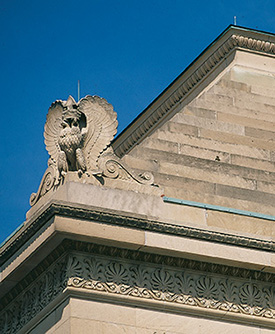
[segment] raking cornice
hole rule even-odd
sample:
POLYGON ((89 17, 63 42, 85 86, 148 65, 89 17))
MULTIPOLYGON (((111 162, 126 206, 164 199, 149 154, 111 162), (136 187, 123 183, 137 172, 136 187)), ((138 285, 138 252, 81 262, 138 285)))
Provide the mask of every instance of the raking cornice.
POLYGON ((230 26, 206 49, 202 53, 193 63, 168 86, 166 90, 155 99, 127 128, 114 140, 112 144, 116 154, 120 157, 124 156, 128 152, 164 121, 173 111, 177 105, 183 101, 195 88, 203 80, 224 60, 233 52, 238 49, 265 55, 275 55, 275 37, 274 35, 261 32, 238 27, 230 26))

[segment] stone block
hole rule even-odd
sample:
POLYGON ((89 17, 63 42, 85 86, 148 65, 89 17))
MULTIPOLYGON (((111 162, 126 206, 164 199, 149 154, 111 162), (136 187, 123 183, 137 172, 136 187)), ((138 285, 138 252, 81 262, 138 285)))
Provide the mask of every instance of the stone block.
POLYGON ((174 153, 178 153, 179 145, 178 143, 166 141, 165 140, 155 139, 148 138, 142 145, 142 146, 149 148, 156 149, 161 151, 174 153))
MULTIPOLYGON (((150 194, 143 193, 140 191, 126 191, 131 189, 127 188, 131 183, 121 181, 125 188, 126 189, 113 189, 109 187, 99 186, 99 187, 88 184, 83 184, 75 182, 67 182, 66 202, 67 201, 84 205, 91 205, 95 207, 101 207, 128 212, 133 212, 148 216, 155 215, 155 210, 158 206, 157 202, 159 202, 159 194, 151 196, 150 194)), ((149 186, 149 192, 152 188, 152 192, 159 190, 149 186)))
MULTIPOLYGON (((72 321, 68 320, 66 322, 51 331, 51 330, 45 333, 53 334, 51 333, 58 334, 64 334, 73 333, 71 326, 71 322, 72 321)), ((80 334, 81 330, 81 329, 77 331, 75 331, 76 334, 80 334)), ((42 333, 44 332, 39 332, 42 333)))
POLYGON ((275 142, 275 132, 263 130, 262 129, 258 129, 250 127, 245 127, 245 135, 248 136, 256 138, 261 138, 262 140, 271 141, 275 142))
MULTIPOLYGON (((158 254, 168 254, 172 256, 177 256, 189 259, 227 265, 256 270, 261 270, 265 267, 271 267, 273 255, 269 252, 264 252, 257 250, 222 244, 216 245, 216 243, 188 238, 183 239, 180 237, 166 235, 162 234, 161 237, 156 233, 146 232, 146 242, 144 247, 142 247, 142 251, 151 251, 158 252, 158 254)), ((271 270, 274 272, 274 266, 271 270)), ((218 229, 216 230, 223 231, 222 229, 218 229)))
POLYGON ((159 162, 156 160, 152 160, 148 159, 148 160, 138 158, 134 156, 129 155, 125 155, 123 158, 123 161, 130 167, 147 171, 147 170, 153 172, 158 170, 159 166, 159 162))
POLYGON ((266 87, 261 86, 261 85, 254 84, 252 85, 251 86, 251 92, 262 96, 265 97, 269 98, 274 98, 274 89, 266 87))
POLYGON ((229 106, 224 105, 220 103, 212 103, 208 100, 197 98, 198 99, 188 105, 188 107, 192 107, 206 109, 213 112, 228 113, 256 119, 265 120, 269 119, 270 121, 275 122, 275 116, 273 111, 272 113, 272 108, 275 108, 271 106, 268 110, 263 107, 264 105, 258 102, 257 108, 248 108, 251 103, 247 105, 243 100, 239 98, 237 104, 233 104, 229 106))
POLYGON ((237 107, 241 108, 245 106, 246 110, 247 109, 258 111, 269 114, 273 114, 274 116, 274 110, 275 106, 265 103, 260 103, 249 99, 249 95, 246 100, 245 100, 238 98, 235 99, 234 104, 237 107))
POLYGON ((198 135, 198 127, 190 125, 190 124, 177 123, 172 120, 170 121, 169 121, 167 125, 168 127, 168 131, 172 132, 173 133, 182 133, 186 135, 195 136, 197 137, 198 135))
MULTIPOLYGON (((150 139, 143 143, 142 142, 142 147, 150 148, 155 149, 161 151, 166 151, 166 152, 182 154, 187 156, 191 156, 195 157, 209 160, 216 161, 216 160, 229 163, 230 161, 230 154, 220 151, 203 148, 197 146, 193 146, 174 142, 166 141, 159 139, 150 138, 150 139), (167 145, 170 143, 172 145, 167 145), (165 145, 162 144, 165 143, 165 145)), ((152 170, 156 170, 156 165, 151 162, 147 164, 143 163, 139 163, 138 159, 136 159, 136 168, 141 168, 152 170), (141 165, 143 167, 137 167, 141 165)), ((130 161, 129 156, 125 156, 125 162, 130 161)))
POLYGON ((233 99, 231 100, 229 104, 224 104, 223 102, 215 101, 214 97, 213 100, 209 99, 206 99, 198 97, 198 98, 191 102, 189 105, 191 107, 201 108, 210 110, 218 112, 218 111, 222 112, 226 112, 231 108, 234 106, 233 101, 233 99))
POLYGON ((188 106, 187 107, 186 106, 182 112, 183 114, 197 117, 204 118, 213 119, 213 120, 217 118, 216 116, 216 112, 215 111, 202 108, 199 108, 188 106))
POLYGON ((184 189, 188 189, 191 188, 195 191, 202 191, 206 193, 209 193, 214 194, 215 192, 215 185, 209 182, 196 180, 188 178, 178 177, 173 175, 157 173, 155 175, 155 181, 157 184, 161 184, 164 188, 166 186, 184 189))
POLYGON ((249 211, 261 213, 271 215, 275 215, 275 209, 274 204, 270 205, 266 203, 259 203, 252 201, 248 200, 229 197, 220 196, 216 194, 215 195, 207 193, 193 191, 193 189, 185 189, 169 187, 167 186, 164 190, 165 196, 170 197, 181 199, 209 204, 222 206, 232 208, 249 211))
POLYGON ((110 323, 119 324, 127 326, 134 326, 136 323, 136 310, 137 309, 121 305, 113 305, 102 301, 82 300, 84 299, 71 298, 70 306, 71 312, 71 317, 81 319, 94 320, 94 321, 110 323))
POLYGON ((162 312, 156 312, 156 311, 137 309, 137 334, 191 334, 211 334, 215 333, 236 334, 237 332, 241 334, 271 334, 273 329, 263 329, 257 326, 251 326, 247 327, 246 325, 238 324, 222 319, 209 319, 201 317, 196 317, 191 315, 187 316, 186 314, 173 314, 166 312, 164 317, 162 312))
MULTIPOLYGON (((265 120, 261 120, 253 118, 238 115, 229 113, 222 113, 218 112, 217 115, 217 119, 221 121, 231 123, 240 124, 246 127, 250 127, 256 129, 260 129, 265 130, 272 131, 274 130, 275 122, 274 123, 269 120, 270 121, 265 120)), ((268 117, 268 115, 265 116, 268 117)))
POLYGON ((233 153, 230 157, 231 161, 232 164, 250 168, 253 168, 265 171, 275 172, 275 166, 274 162, 270 161, 263 160, 257 159, 252 158, 239 155, 233 155, 233 153))
POLYGON ((194 207, 190 207, 176 204, 168 203, 163 203, 162 210, 161 220, 166 221, 172 222, 178 225, 187 225, 185 224, 192 226, 206 226, 206 221, 205 210, 203 209, 199 209, 194 207))
POLYGON ((108 310, 105 310, 105 321, 100 322, 91 320, 75 318, 71 318, 70 323, 71 321, 71 334, 85 334, 89 333, 94 334, 119 334, 123 333, 128 334, 136 334, 136 329, 137 328, 115 323, 110 323, 108 322, 108 318, 106 315, 108 314, 108 310))
POLYGON ((206 119, 194 116, 183 114, 185 113, 180 113, 173 117, 173 122, 177 122, 194 126, 198 127, 200 129, 207 129, 211 130, 218 131, 240 135, 244 135, 245 131, 244 130, 244 126, 242 125, 235 124, 222 122, 212 119, 206 119))
POLYGON ((230 164, 214 160, 213 161, 209 160, 192 157, 186 155, 180 154, 166 153, 156 150, 143 148, 139 153, 139 157, 145 159, 149 157, 153 160, 161 161, 162 163, 167 162, 171 164, 186 166, 195 168, 199 169, 208 170, 211 172, 217 172, 223 174, 238 176, 246 179, 257 180, 269 182, 275 182, 275 173, 271 173, 253 168, 249 168, 230 164))
POLYGON ((268 96, 267 94, 261 92, 257 93, 258 92, 253 91, 253 86, 246 86, 250 88, 247 90, 241 90, 233 88, 230 87, 230 88, 217 84, 210 89, 207 93, 209 96, 209 93, 214 94, 222 95, 228 97, 234 98, 241 99, 245 102, 247 99, 251 101, 253 101, 257 103, 261 103, 275 106, 275 99, 273 95, 268 96))
POLYGON ((107 330, 107 328, 104 329, 106 329, 105 333, 103 330, 104 322, 94 321, 89 319, 89 320, 81 318, 77 318, 71 317, 70 322, 70 331, 66 333, 75 334, 106 334, 112 334, 112 332, 107 330))
POLYGON ((204 138, 206 138, 213 139, 218 141, 230 143, 238 145, 240 144, 258 148, 260 149, 269 150, 273 150, 274 148, 274 143, 261 139, 255 138, 251 138, 246 136, 242 136, 234 134, 205 129, 201 129, 200 132, 200 136, 204 138))
POLYGON ((258 191, 249 190, 235 187, 233 187, 217 184, 216 189, 216 194, 220 196, 222 196, 251 201, 268 205, 272 206, 275 202, 275 195, 258 191))
POLYGON ((169 175, 173 175, 181 177, 189 178, 195 180, 206 181, 211 182, 215 184, 222 184, 226 185, 239 187, 252 190, 256 189, 256 184, 255 180, 243 178, 236 175, 231 175, 226 172, 224 174, 221 167, 221 171, 214 171, 210 169, 200 169, 193 167, 172 164, 165 162, 160 162, 159 172, 169 175))
POLYGON ((274 79, 273 75, 267 74, 268 73, 261 70, 255 70, 252 68, 240 66, 237 65, 232 68, 230 72, 231 78, 231 80, 247 84, 247 85, 254 86, 254 85, 269 88, 273 86, 274 84, 274 79))
POLYGON ((258 237, 263 236, 275 240, 275 225, 270 221, 262 219, 244 216, 222 212, 207 210, 207 225, 221 228, 230 231, 253 234, 258 237))
POLYGON ((243 83, 237 82, 230 80, 221 79, 218 83, 211 87, 207 92, 208 93, 232 97, 232 98, 238 95, 245 94, 250 94, 251 90, 250 86, 243 83))
POLYGON ((260 191, 272 194, 275 194, 275 184, 274 182, 270 183, 272 182, 266 182, 258 181, 257 184, 257 190, 260 191))
POLYGON ((237 154, 258 159, 265 160, 270 160, 270 150, 252 147, 241 144, 237 145, 233 143, 227 143, 220 140, 219 137, 216 141, 214 138, 204 138, 200 137, 200 138, 191 137, 181 133, 177 133, 175 134, 170 132, 164 131, 158 131, 157 136, 160 139, 164 140, 177 142, 183 144, 187 144, 187 145, 199 147, 207 149, 216 150, 226 152, 232 154, 237 154))
POLYGON ((203 99, 206 101, 208 101, 214 104, 216 103, 221 104, 228 106, 234 105, 234 99, 232 96, 223 94, 212 93, 211 90, 208 90, 197 99, 203 99))
POLYGON ((133 249, 138 249, 144 242, 145 235, 143 230, 133 230, 116 225, 102 224, 94 222, 90 222, 88 223, 83 220, 73 218, 57 217, 55 219, 55 225, 56 231, 60 232, 71 238, 74 236, 84 241, 88 241, 97 243, 102 242, 108 245, 113 245, 123 247, 127 247, 133 249))
POLYGON ((229 74, 228 77, 224 76, 213 86, 214 93, 216 88, 224 89, 227 88, 231 90, 235 90, 238 92, 242 91, 245 92, 249 92, 251 91, 251 87, 250 85, 243 82, 236 81, 232 78, 231 71, 235 69, 233 68, 234 69, 230 70, 228 74, 229 74))
POLYGON ((189 145, 185 144, 180 144, 179 150, 179 154, 182 154, 208 160, 217 161, 217 160, 223 162, 230 163, 231 159, 231 157, 229 153, 221 151, 204 148, 189 145))

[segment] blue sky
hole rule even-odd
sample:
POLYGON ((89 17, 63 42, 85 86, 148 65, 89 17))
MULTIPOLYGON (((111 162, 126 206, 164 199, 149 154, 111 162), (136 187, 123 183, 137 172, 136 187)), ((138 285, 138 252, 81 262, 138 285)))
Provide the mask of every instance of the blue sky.
POLYGON ((102 96, 113 105, 118 117, 120 132, 177 76, 231 23, 236 15, 238 25, 275 33, 275 1, 225 1, 141 0, 114 0, 110 1, 98 0, 58 1, 0 0, 0 74, 1 118, 0 127, 1 135, 0 154, 1 158, 0 191, 1 218, 0 223, 0 243, 19 225, 25 220, 25 214, 29 208, 29 198, 32 192, 36 192, 47 165, 48 156, 44 146, 43 131, 47 111, 51 103, 57 99, 66 99, 70 94, 77 98, 77 80, 81 82, 81 98, 87 94, 102 96))

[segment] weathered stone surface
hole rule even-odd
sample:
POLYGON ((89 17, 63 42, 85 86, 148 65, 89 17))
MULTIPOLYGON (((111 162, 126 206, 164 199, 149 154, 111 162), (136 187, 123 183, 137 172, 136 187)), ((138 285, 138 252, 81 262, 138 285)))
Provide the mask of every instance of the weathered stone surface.
MULTIPOLYGON (((37 192, 32 194, 30 198, 30 203, 32 207, 46 194, 50 191, 53 192, 63 185, 67 173, 74 173, 74 180, 78 182, 95 184, 98 183, 104 184, 105 178, 110 179, 122 180, 147 185, 152 185, 154 181, 153 176, 150 172, 136 172, 124 164, 114 153, 110 143, 117 131, 117 124, 116 115, 112 106, 104 99, 97 96, 86 96, 77 103, 70 95, 67 101, 56 100, 49 109, 44 133, 46 148, 50 156, 48 163, 48 167, 43 177, 37 192)), ((109 179, 106 183, 110 184, 109 179)))
MULTIPOLYGON (((150 161, 159 184, 164 187, 164 192, 167 196, 195 201, 199 201, 203 198, 209 202, 212 197, 212 204, 226 204, 230 207, 247 208, 258 208, 259 212, 275 214, 274 210, 270 210, 274 204, 275 176, 274 152, 275 146, 275 99, 271 92, 270 87, 274 80, 273 66, 270 61, 271 73, 267 74, 262 68, 258 59, 252 57, 249 66, 245 67, 241 64, 243 60, 239 57, 240 62, 226 71, 197 97, 187 105, 182 107, 174 116, 130 153, 135 159, 146 160, 150 161)), ((137 161, 137 166, 143 163, 137 161)))
POLYGON ((189 136, 182 133, 173 132, 165 131, 158 131, 152 135, 152 138, 158 138, 162 140, 172 141, 177 142, 185 146, 185 144, 203 148, 212 150, 218 150, 234 154, 239 154, 241 155, 263 160, 270 160, 271 151, 267 150, 253 147, 246 146, 241 143, 237 145, 225 142, 222 142, 213 138, 197 138, 193 136, 189 136))
POLYGON ((190 116, 183 113, 184 114, 179 114, 174 117, 172 121, 187 124, 191 124, 189 125, 195 126, 201 129, 206 129, 225 132, 226 133, 231 133, 239 135, 244 135, 245 131, 244 127, 240 125, 221 122, 214 120, 213 119, 209 120, 208 119, 195 116, 190 116))
POLYGON ((236 114, 226 113, 222 113, 218 112, 217 115, 217 119, 224 122, 235 123, 243 125, 246 127, 250 127, 256 129, 260 129, 269 131, 273 131, 275 123, 275 122, 272 122, 269 115, 264 115, 265 120, 260 120, 256 118, 241 116, 240 116, 236 114))
POLYGON ((232 164, 246 167, 250 168, 259 169, 265 171, 274 172, 275 166, 274 162, 269 160, 269 161, 262 159, 258 159, 252 158, 245 156, 231 154, 230 157, 232 164))
POLYGON ((57 101, 51 106, 45 129, 45 140, 51 159, 40 186, 38 194, 34 196, 26 221, 0 249, 0 332, 5 334, 82 333, 113 334, 117 333, 140 334, 218 333, 273 334, 275 326, 275 204, 275 101, 273 89, 275 74, 275 37, 258 32, 232 27, 213 44, 178 78, 119 136, 111 143, 116 127, 115 115, 111 106, 98 97, 87 97, 76 103, 71 97, 67 102, 57 101))
MULTIPOLYGON (((47 328, 53 332, 64 331, 71 327, 75 329, 75 318, 84 320, 83 328, 87 330, 88 323, 92 320, 92 328, 97 328, 105 333, 104 329, 109 330, 114 326, 121 329, 125 328, 131 331, 140 326, 136 308, 140 305, 146 308, 152 308, 157 312, 161 312, 164 305, 170 312, 182 315, 194 312, 207 318, 223 316, 225 321, 234 320, 245 324, 251 317, 256 325, 267 327, 272 327, 272 322, 275 317, 274 295, 273 287, 275 280, 274 274, 227 266, 215 263, 209 263, 197 261, 196 256, 198 245, 193 241, 194 260, 188 260, 179 256, 175 257, 162 255, 163 249, 159 248, 159 236, 149 231, 145 248, 140 252, 133 251, 100 245, 69 241, 63 242, 64 248, 60 247, 58 252, 53 252, 50 256, 53 263, 42 271, 37 268, 35 280, 31 275, 11 294, 7 296, 0 308, 0 329, 12 333, 32 330, 33 334, 43 330, 47 333, 47 328), (34 318, 41 312, 45 312, 43 321, 38 325, 34 318), (60 307, 57 300, 61 298, 65 290, 67 296, 60 307), (158 254, 148 253, 150 248, 159 249, 158 254), (114 298, 120 303, 120 307, 114 307, 113 302, 114 298), (63 253, 65 249, 70 253, 65 257, 63 253), (106 319, 106 310, 109 309, 110 315, 106 319), (14 296, 16 300, 10 300, 14 296), (125 319, 125 311, 128 315, 125 319), (95 306, 96 310, 92 311, 95 306)), ((176 253, 186 246, 177 238, 170 239, 164 236, 161 245, 176 253)), ((247 254, 254 255, 256 261, 261 258, 261 252, 247 250, 247 254)), ((204 257, 209 257, 209 250, 206 246, 204 257)), ((238 249, 234 249, 233 253, 227 256, 233 258, 238 249)), ((242 261, 242 252, 237 257, 242 261)), ((217 253, 217 261, 221 254, 217 253)), ((183 318, 179 317, 180 324, 183 318)), ((226 252, 222 247, 221 252, 226 252)))

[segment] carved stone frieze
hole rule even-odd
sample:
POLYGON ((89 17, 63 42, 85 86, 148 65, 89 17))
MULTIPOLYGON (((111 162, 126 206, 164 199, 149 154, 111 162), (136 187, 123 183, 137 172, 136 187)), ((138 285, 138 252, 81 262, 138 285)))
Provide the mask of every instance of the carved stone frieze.
POLYGON ((165 302, 172 306, 183 308, 187 307, 195 312, 201 310, 206 310, 210 312, 222 311, 228 315, 241 315, 246 318, 253 317, 253 321, 260 319, 274 320, 275 316, 275 275, 270 273, 263 273, 246 269, 232 267, 148 253, 67 240, 56 250, 13 290, 0 301, 0 333, 14 334, 23 327, 44 308, 66 289, 74 288, 74 293, 77 291, 103 294, 105 299, 111 297, 128 296, 134 305, 137 299, 144 303, 149 301, 160 302, 165 302))
MULTIPOLYGON (((34 281, 30 284, 18 295, 14 298, 12 303, 2 312, 0 314, 0 333, 7 334, 17 333, 22 328, 35 316, 41 311, 63 291, 67 284, 66 269, 66 263, 65 258, 63 258, 51 265, 34 281)), ((2 309, 4 304, 2 301, 2 309)), ((32 279, 29 276, 29 281, 32 279)))
POLYGON ((242 280, 231 277, 212 275, 201 272, 195 272, 184 268, 178 269, 162 266, 158 266, 100 258, 77 255, 69 258, 68 266, 69 276, 68 285, 76 288, 99 291, 99 292, 119 295, 118 294, 141 298, 147 300, 151 299, 158 301, 162 301, 195 307, 204 308, 242 314, 249 316, 255 316, 275 319, 275 286, 262 282, 242 280))

